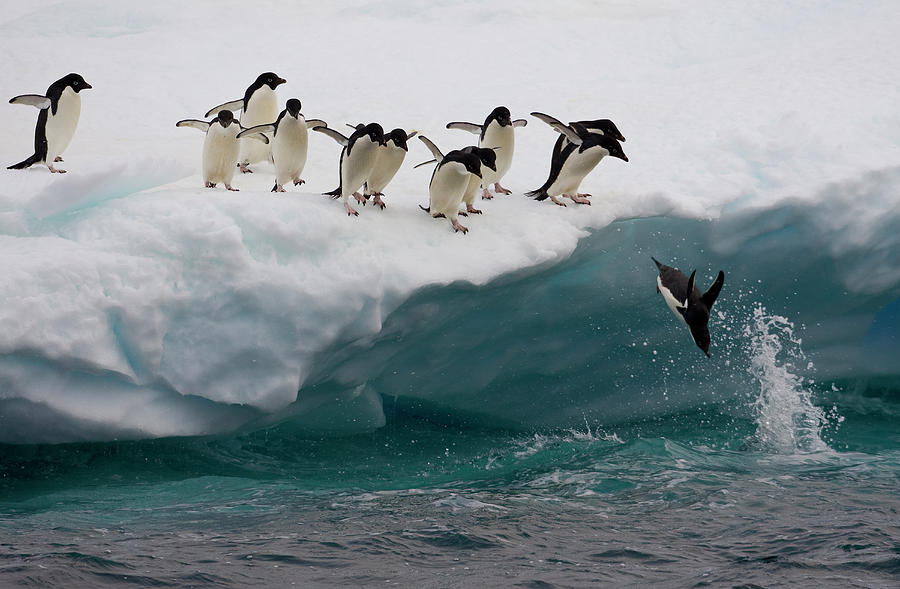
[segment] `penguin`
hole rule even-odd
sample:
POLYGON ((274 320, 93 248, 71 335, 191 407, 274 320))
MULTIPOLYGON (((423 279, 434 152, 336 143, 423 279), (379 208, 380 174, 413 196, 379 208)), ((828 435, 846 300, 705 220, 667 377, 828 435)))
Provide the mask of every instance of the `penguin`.
POLYGON ((365 203, 365 198, 358 191, 366 182, 371 174, 377 158, 379 147, 386 145, 382 127, 377 123, 371 123, 367 125, 357 127, 350 137, 346 137, 337 131, 323 126, 315 126, 313 130, 327 135, 343 146, 340 158, 339 171, 340 183, 337 189, 325 194, 336 198, 342 198, 345 210, 348 215, 358 216, 358 212, 349 203, 349 197, 351 193, 358 202, 365 203))
POLYGON ((373 196, 373 203, 383 210, 386 206, 382 198, 384 189, 393 178, 403 162, 408 151, 407 141, 417 135, 416 131, 409 133, 397 127, 385 136, 385 144, 378 147, 376 160, 372 170, 366 181, 363 196, 367 199, 373 196))
MULTIPOLYGON (((274 89, 287 81, 272 72, 266 72, 259 75, 255 81, 246 89, 243 99, 226 102, 211 109, 205 114, 205 118, 215 115, 221 110, 242 111, 240 122, 244 128, 273 123, 278 116, 279 112, 277 95, 274 89)), ((271 146, 264 145, 254 141, 242 141, 240 145, 239 167, 242 173, 250 173, 249 164, 272 158, 271 146)))
MULTIPOLYGON (((466 211, 458 213, 466 216, 469 214, 480 214, 483 212, 473 206, 481 183, 481 178, 474 175, 470 175, 469 181, 462 198, 462 203, 466 204, 466 211)), ((481 161, 482 169, 482 173, 487 169, 496 171, 496 152, 494 149, 482 148, 475 146, 468 146, 459 150, 468 153, 473 153, 478 156, 481 161)), ((418 164, 417 167, 440 161, 444 156, 437 147, 429 140, 426 137, 423 141, 433 153, 435 159, 418 164)))
MULTIPOLYGON (((471 176, 477 177, 479 182, 483 181, 481 161, 477 154, 460 150, 454 150, 439 158, 429 184, 429 207, 419 207, 431 214, 433 218, 442 217, 447 218, 455 232, 467 233, 468 229, 459 223, 458 217, 460 205, 471 176)), ((418 136, 437 158, 440 152, 426 137, 418 136)))
MULTIPOLYGON (((230 185, 235 172, 239 153, 240 143, 237 138, 242 129, 239 123, 235 121, 233 113, 229 110, 220 110, 214 119, 208 122, 194 119, 187 119, 176 122, 176 127, 191 127, 205 132, 206 136, 203 147, 202 162, 202 171, 206 188, 213 188, 220 182, 224 183, 227 190, 232 191, 238 191, 230 185)), ((264 134, 257 133, 246 136, 266 144, 270 141, 264 134)))
POLYGON ((590 132, 583 127, 579 128, 566 125, 553 117, 539 112, 531 112, 533 116, 545 122, 564 136, 568 143, 552 155, 550 172, 547 180, 540 188, 527 192, 525 196, 534 197, 540 201, 549 197, 556 205, 567 206, 555 197, 562 195, 580 204, 591 204, 585 195, 579 195, 578 188, 586 175, 607 155, 629 161, 617 139, 611 136, 590 132))
POLYGON ((56 168, 53 164, 62 161, 61 156, 73 137, 80 116, 81 106, 80 90, 93 88, 80 74, 70 73, 50 85, 45 95, 21 95, 8 100, 12 104, 22 104, 36 107, 40 109, 35 129, 34 144, 35 151, 33 155, 19 163, 9 166, 8 169, 25 169, 36 163, 44 163, 52 173, 65 173, 66 170, 56 168))
POLYGON ((483 181, 482 199, 489 199, 493 198, 488 187, 493 184, 496 193, 511 194, 511 191, 503 187, 500 182, 511 166, 514 150, 514 128, 527 126, 527 121, 523 119, 511 120, 511 114, 508 108, 504 106, 497 106, 487 117, 482 125, 464 122, 452 122, 447 124, 445 128, 469 131, 480 135, 478 147, 497 149, 496 170, 487 171, 483 181))
POLYGON ((657 280, 657 292, 661 293, 668 306, 677 317, 687 326, 696 345, 709 357, 710 334, 707 327, 711 308, 718 297, 724 282, 724 272, 720 270, 715 280, 706 292, 701 294, 695 285, 695 279, 696 269, 692 272, 689 278, 676 268, 665 265, 651 257, 657 266, 659 273, 657 280))
POLYGON ((308 146, 308 129, 317 126, 327 127, 327 123, 319 119, 307 119, 300 113, 301 103, 299 99, 291 98, 286 102, 286 107, 272 124, 260 125, 243 130, 237 135, 238 139, 257 133, 262 133, 271 138, 271 148, 275 169, 275 182, 271 192, 285 192, 284 184, 292 180, 295 186, 305 183, 301 176, 307 160, 308 146))

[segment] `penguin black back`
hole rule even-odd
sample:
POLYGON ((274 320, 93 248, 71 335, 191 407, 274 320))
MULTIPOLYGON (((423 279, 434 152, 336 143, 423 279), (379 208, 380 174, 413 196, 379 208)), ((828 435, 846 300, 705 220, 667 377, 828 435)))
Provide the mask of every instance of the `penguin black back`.
POLYGON ((657 291, 663 295, 673 312, 683 320, 688 327, 696 345, 709 357, 710 335, 708 329, 708 322, 711 309, 718 297, 724 283, 724 272, 720 270, 716 278, 708 290, 702 294, 695 286, 696 269, 688 278, 678 269, 661 263, 652 257, 659 271, 657 282, 657 291))

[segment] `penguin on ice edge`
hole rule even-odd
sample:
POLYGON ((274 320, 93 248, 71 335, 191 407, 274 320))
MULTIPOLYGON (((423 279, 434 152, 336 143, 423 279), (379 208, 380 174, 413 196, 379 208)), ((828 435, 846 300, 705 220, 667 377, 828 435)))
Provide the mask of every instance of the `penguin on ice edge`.
POLYGON ((237 135, 238 139, 254 134, 261 133, 271 137, 272 156, 275 168, 275 182, 271 192, 285 192, 284 184, 292 180, 295 186, 305 182, 301 177, 307 160, 308 146, 308 129, 318 126, 327 127, 327 123, 319 119, 306 119, 301 113, 301 103, 299 99, 291 98, 286 102, 286 107, 272 124, 259 125, 243 130, 237 135))
POLYGON ((496 170, 486 171, 482 183, 482 199, 493 199, 488 187, 493 184, 496 193, 511 194, 511 191, 500 185, 500 181, 510 169, 514 153, 515 140, 514 131, 515 127, 523 127, 527 125, 527 121, 523 119, 512 120, 510 110, 504 106, 498 106, 487 116, 483 124, 479 125, 466 122, 451 122, 446 125, 446 129, 455 129, 468 131, 479 135, 478 147, 497 149, 496 170))
POLYGON ((80 74, 71 73, 49 85, 45 96, 32 94, 16 96, 8 101, 12 104, 22 104, 36 107, 40 109, 35 129, 34 144, 34 154, 21 162, 8 167, 8 169, 25 169, 36 163, 44 163, 52 173, 65 173, 66 170, 55 168, 53 164, 62 161, 61 155, 72 139, 80 116, 81 105, 80 90, 93 88, 80 74))
MULTIPOLYGON (((238 158, 240 143, 236 136, 242 131, 241 125, 234 120, 233 113, 229 110, 221 110, 215 118, 209 122, 193 119, 187 119, 176 122, 176 127, 188 127, 203 131, 206 135, 204 142, 202 156, 202 165, 205 188, 214 188, 219 182, 223 182, 228 191, 238 191, 230 185, 234 175, 238 158)), ((269 138, 259 132, 248 136, 265 144, 269 142, 269 138)))
POLYGON ((338 188, 325 194, 336 199, 341 198, 348 216, 358 216, 358 212, 349 203, 349 195, 353 195, 357 202, 364 203, 366 199, 358 191, 370 176, 376 162, 379 147, 386 144, 383 129, 379 123, 370 123, 364 126, 359 125, 349 138, 332 129, 320 126, 313 127, 313 130, 327 135, 343 146, 340 158, 339 170, 340 182, 338 188))
MULTIPOLYGON (((466 205, 466 212, 460 211, 459 214, 465 216, 469 214, 480 214, 483 212, 473 206, 482 180, 479 176, 470 173, 469 182, 463 194, 462 203, 466 205)), ((487 170, 496 171, 496 149, 484 148, 473 146, 467 146, 458 151, 465 153, 472 153, 478 156, 481 162, 481 169, 483 174, 487 170)), ((438 147, 432 142, 426 138, 421 139, 432 153, 434 159, 416 165, 415 168, 433 163, 440 162, 444 156, 438 147)))
MULTIPOLYGON (((264 72, 246 89, 243 99, 235 100, 224 103, 210 109, 204 116, 207 118, 215 115, 222 110, 242 111, 240 122, 244 128, 273 123, 276 119, 279 113, 278 101, 275 89, 287 81, 273 72, 264 72)), ((245 142, 241 141, 238 167, 242 173, 250 173, 249 164, 272 158, 271 146, 260 144, 256 142, 245 142)))
POLYGON ((447 218, 455 232, 467 233, 468 229, 458 222, 459 209, 472 175, 480 182, 483 177, 483 170, 481 158, 475 153, 462 150, 453 150, 443 156, 439 149, 426 137, 419 135, 419 139, 429 148, 438 163, 433 172, 429 185, 429 207, 419 207, 431 214, 433 218, 443 217, 447 218))
POLYGON ((659 269, 659 275, 657 279, 657 292, 661 293, 665 301, 674 314, 686 324, 696 345, 709 357, 710 334, 707 327, 711 308, 718 297, 724 282, 724 272, 720 270, 716 278, 708 290, 702 295, 695 285, 695 279, 696 269, 692 272, 689 278, 676 268, 665 265, 651 257, 659 269))

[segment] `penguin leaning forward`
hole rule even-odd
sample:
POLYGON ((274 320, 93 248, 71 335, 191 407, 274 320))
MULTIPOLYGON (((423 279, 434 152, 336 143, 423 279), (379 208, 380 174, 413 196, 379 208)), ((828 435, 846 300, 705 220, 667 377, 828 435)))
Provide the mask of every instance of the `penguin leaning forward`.
POLYGON ((54 163, 63 161, 61 156, 73 137, 80 116, 81 106, 80 90, 93 88, 80 74, 70 73, 50 85, 45 95, 25 94, 10 99, 10 103, 34 106, 40 109, 35 129, 34 144, 34 155, 16 164, 9 166, 8 169, 23 169, 37 163, 46 164, 51 173, 65 173, 65 170, 54 167, 54 163))
POLYGON ((458 218, 460 212, 459 208, 473 175, 480 183, 483 179, 482 169, 489 169, 488 165, 482 168, 482 162, 479 156, 471 151, 453 150, 445 155, 426 137, 420 135, 419 139, 429 148, 438 163, 433 172, 429 185, 429 207, 419 207, 429 213, 435 218, 442 217, 447 218, 455 232, 467 233, 468 228, 460 224, 458 218))

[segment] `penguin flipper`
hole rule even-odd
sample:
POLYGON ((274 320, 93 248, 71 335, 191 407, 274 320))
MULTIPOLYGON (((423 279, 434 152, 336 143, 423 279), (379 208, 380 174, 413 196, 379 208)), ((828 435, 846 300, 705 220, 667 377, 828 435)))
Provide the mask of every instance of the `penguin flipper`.
POLYGON ((711 309, 711 308, 717 299, 724 283, 724 272, 720 270, 716 278, 710 287, 701 297, 704 304, 706 305, 707 309, 711 309))
POLYGON ((546 123, 558 132, 562 134, 572 143, 576 145, 581 145, 582 141, 581 137, 577 133, 574 129, 555 118, 544 113, 536 112, 529 113, 546 123))
POLYGON ((438 159, 432 159, 421 163, 414 166, 414 169, 419 168, 419 167, 434 163, 437 163, 438 159))
POLYGON ((9 104, 20 104, 29 106, 33 106, 39 109, 48 109, 51 105, 51 100, 45 96, 33 94, 27 94, 14 97, 9 100, 9 104))
POLYGON ((265 124, 263 125, 259 125, 249 128, 245 128, 237 134, 236 138, 242 138, 250 136, 254 134, 271 133, 275 131, 275 124, 265 124))
POLYGON ((446 125, 446 129, 453 129, 462 130, 470 132, 474 134, 481 134, 482 130, 482 126, 476 124, 465 122, 451 122, 446 125))
POLYGON ((426 146, 433 155, 435 159, 439 161, 443 159, 444 155, 436 145, 429 139, 423 135, 419 135, 418 137, 426 146))
POLYGON ((512 121, 512 126, 515 127, 523 127, 527 125, 528 121, 524 119, 517 119, 512 121))
POLYGON ((312 128, 317 126, 326 127, 328 126, 326 122, 322 120, 318 119, 306 119, 306 123, 308 128, 312 128))
POLYGON ((417 136, 418 132, 419 131, 411 131, 411 132, 407 134, 407 140, 409 140, 417 136))
POLYGON ((683 306, 685 310, 688 307, 694 287, 696 270, 693 270, 691 274, 688 281, 685 299, 683 306))
POLYGON ((311 129, 313 130, 322 133, 330 137, 338 143, 345 147, 349 145, 349 138, 345 136, 337 131, 323 126, 316 126, 311 129))
POLYGON ((270 142, 269 138, 263 133, 255 130, 255 128, 250 128, 240 132, 236 137, 253 139, 261 142, 265 144, 269 144, 270 142))
POLYGON ((210 122, 193 119, 186 119, 177 122, 176 125, 178 127, 188 127, 193 128, 199 130, 203 132, 207 132, 210 126, 210 122))
POLYGON ((226 102, 214 107, 207 112, 204 116, 207 118, 215 115, 219 112, 223 110, 238 111, 243 109, 244 102, 243 99, 226 102))

